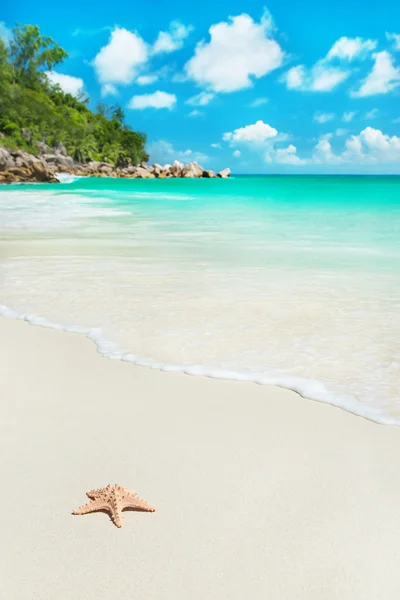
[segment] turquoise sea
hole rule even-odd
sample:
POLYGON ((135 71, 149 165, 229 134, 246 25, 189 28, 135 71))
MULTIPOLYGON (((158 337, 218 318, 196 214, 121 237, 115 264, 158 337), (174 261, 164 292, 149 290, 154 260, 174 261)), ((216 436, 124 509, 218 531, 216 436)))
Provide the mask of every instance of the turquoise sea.
POLYGON ((89 336, 104 355, 158 368, 280 385, 298 391, 306 397, 333 404, 381 423, 400 425, 400 176, 244 176, 223 180, 131 180, 67 178, 61 185, 23 185, 0 188, 1 229, 1 313, 24 318, 31 323, 78 331, 89 336))

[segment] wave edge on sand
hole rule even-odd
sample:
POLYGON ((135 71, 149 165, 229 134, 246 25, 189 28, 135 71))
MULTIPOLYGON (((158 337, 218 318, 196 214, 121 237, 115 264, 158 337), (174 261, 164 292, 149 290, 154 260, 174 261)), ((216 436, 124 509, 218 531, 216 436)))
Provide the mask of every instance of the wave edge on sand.
POLYGON ((292 391, 307 399, 331 405, 344 410, 356 416, 364 418, 377 424, 389 426, 400 426, 400 420, 394 417, 390 417, 373 408, 364 406, 351 396, 346 396, 328 390, 324 384, 316 380, 290 376, 273 376, 266 373, 247 373, 202 365, 174 364, 158 361, 123 351, 116 343, 104 337, 100 328, 94 328, 62 324, 51 321, 42 316, 17 311, 4 305, 0 305, 0 316, 22 320, 31 325, 72 333, 82 334, 94 344, 98 353, 105 358, 133 363, 137 366, 141 366, 166 372, 174 372, 217 379, 248 382, 263 385, 275 386, 292 391))

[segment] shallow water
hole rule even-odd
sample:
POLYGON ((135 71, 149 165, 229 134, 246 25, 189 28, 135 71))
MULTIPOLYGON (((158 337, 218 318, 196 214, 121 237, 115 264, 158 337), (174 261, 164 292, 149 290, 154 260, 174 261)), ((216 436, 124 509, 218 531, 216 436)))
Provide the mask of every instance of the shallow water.
POLYGON ((61 326, 83 326, 104 354, 154 366, 283 385, 312 398, 335 404, 379 422, 400 424, 400 177, 275 177, 239 177, 228 180, 136 180, 82 179, 57 186, 31 185, 0 188, 0 202, 2 233, 1 263, 2 281, 0 302, 35 323, 37 314, 61 326))

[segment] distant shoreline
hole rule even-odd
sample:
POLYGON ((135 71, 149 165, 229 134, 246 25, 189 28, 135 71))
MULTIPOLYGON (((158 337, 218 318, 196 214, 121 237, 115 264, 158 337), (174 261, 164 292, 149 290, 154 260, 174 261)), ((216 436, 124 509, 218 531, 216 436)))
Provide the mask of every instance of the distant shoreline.
POLYGON ((185 165, 177 160, 172 164, 161 165, 156 163, 149 165, 143 162, 138 165, 128 164, 117 166, 110 163, 98 161, 92 161, 85 163, 76 163, 72 157, 66 155, 66 149, 51 154, 33 155, 21 150, 10 150, 0 145, 0 183, 8 184, 26 182, 37 182, 60 183, 56 173, 63 173, 83 177, 109 177, 131 179, 145 179, 194 178, 228 178, 231 172, 229 168, 224 169, 218 173, 205 169, 195 161, 185 165))

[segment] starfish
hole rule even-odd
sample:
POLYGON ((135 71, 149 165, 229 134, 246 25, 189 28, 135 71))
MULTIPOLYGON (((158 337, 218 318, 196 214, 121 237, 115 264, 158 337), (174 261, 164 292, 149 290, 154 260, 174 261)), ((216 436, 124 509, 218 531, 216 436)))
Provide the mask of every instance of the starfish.
POLYGON ((140 499, 134 491, 116 484, 112 487, 109 483, 105 488, 101 488, 88 491, 86 494, 91 500, 88 504, 82 506, 73 512, 74 515, 83 515, 91 512, 100 511, 105 511, 109 512, 114 523, 118 528, 122 527, 122 511, 127 508, 131 508, 135 510, 143 511, 154 512, 155 508, 150 505, 144 500, 140 499))

